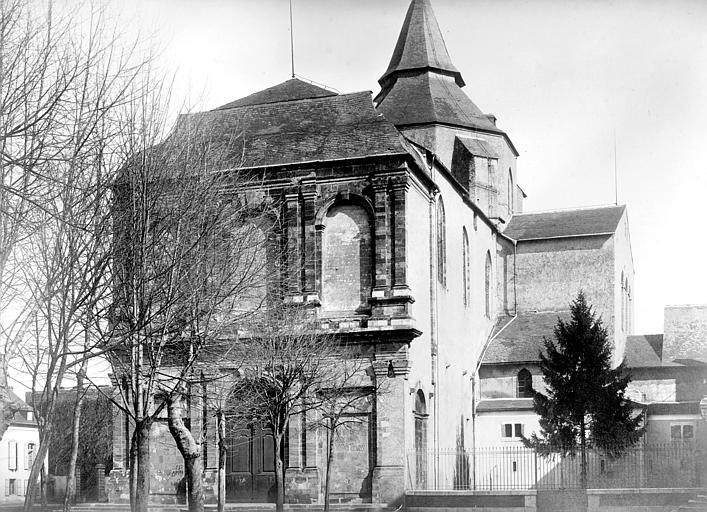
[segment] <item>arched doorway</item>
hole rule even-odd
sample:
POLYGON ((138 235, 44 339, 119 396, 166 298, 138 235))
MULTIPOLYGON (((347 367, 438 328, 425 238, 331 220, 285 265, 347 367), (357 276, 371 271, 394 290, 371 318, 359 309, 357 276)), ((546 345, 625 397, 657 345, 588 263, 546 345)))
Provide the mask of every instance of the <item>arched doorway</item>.
POLYGON ((427 489, 427 484, 428 463, 427 450, 427 421, 428 417, 425 396, 423 390, 418 390, 415 396, 414 420, 415 426, 415 477, 416 489, 427 489))

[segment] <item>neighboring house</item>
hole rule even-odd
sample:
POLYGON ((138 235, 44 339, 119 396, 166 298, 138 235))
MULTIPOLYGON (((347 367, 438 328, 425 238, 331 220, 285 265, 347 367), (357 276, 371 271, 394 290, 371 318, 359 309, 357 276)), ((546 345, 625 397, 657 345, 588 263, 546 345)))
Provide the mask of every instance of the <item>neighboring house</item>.
POLYGON ((32 416, 31 408, 10 389, 10 396, 14 402, 20 404, 20 409, 15 415, 8 429, 2 437, 2 446, 0 450, 0 475, 4 488, 4 493, 0 493, 0 502, 22 502, 24 498, 32 464, 39 445, 39 434, 37 425, 32 416))
MULTIPOLYGON (((451 60, 429 0, 412 0, 387 70, 379 80, 381 90, 373 99, 368 91, 341 95, 295 78, 210 111, 183 116, 179 123, 203 123, 221 141, 244 135, 238 165, 262 172, 268 201, 282 210, 273 242, 291 252, 283 271, 297 273, 280 299, 309 310, 323 332, 359 346, 371 363, 365 378, 384 385, 343 442, 336 445, 332 498, 339 501, 390 503, 400 501, 406 487, 424 488, 447 479, 459 480, 461 472, 442 474, 434 453, 463 453, 474 446, 514 443, 538 426, 527 392, 541 386, 537 362, 543 336, 551 336, 554 325, 581 288, 602 316, 620 363, 633 322, 633 269, 626 207, 616 206, 524 214, 515 146, 492 114, 484 114, 463 91, 464 79, 451 60)), ((266 428, 252 427, 231 434, 226 466, 229 501, 264 501, 271 498, 274 480, 272 433, 266 428)), ((286 480, 288 500, 307 503, 320 501, 324 475, 324 433, 308 429, 308 418, 292 418, 286 442, 286 480)), ((181 462, 162 420, 154 423, 151 461, 158 501, 174 500, 183 473, 181 462)), ((107 488, 110 501, 126 501, 131 426, 122 412, 113 408, 113 468, 107 488)), ((211 499, 218 464, 214 415, 191 400, 190 423, 194 433, 205 434, 204 459, 207 499, 211 499)))

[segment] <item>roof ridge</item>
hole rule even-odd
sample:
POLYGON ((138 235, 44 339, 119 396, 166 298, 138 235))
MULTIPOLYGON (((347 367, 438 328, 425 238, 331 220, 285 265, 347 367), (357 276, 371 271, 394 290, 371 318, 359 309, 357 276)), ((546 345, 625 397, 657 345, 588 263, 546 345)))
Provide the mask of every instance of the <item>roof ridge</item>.
POLYGON ((543 210, 537 210, 529 212, 518 213, 513 215, 514 217, 516 216, 533 215, 538 214, 553 213, 568 212, 590 210, 618 208, 625 208, 627 204, 622 204, 618 205, 614 204, 608 204, 604 205, 597 205, 574 207, 563 208, 543 210))
POLYGON ((322 100, 330 100, 339 99, 344 97, 365 94, 372 95, 372 91, 367 90, 353 92, 334 94, 328 96, 324 96, 304 98, 289 99, 285 100, 263 103, 237 105, 230 107, 226 107, 224 106, 209 110, 194 113, 196 114, 209 113, 213 112, 227 111, 244 108, 262 107, 270 105, 274 105, 286 103, 291 103, 322 100))

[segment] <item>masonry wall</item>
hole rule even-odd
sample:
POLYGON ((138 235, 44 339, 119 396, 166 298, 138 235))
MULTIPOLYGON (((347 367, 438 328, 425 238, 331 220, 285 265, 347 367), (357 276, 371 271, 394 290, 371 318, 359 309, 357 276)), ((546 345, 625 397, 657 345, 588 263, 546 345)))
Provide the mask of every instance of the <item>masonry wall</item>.
POLYGON ((614 301, 613 314, 615 330, 615 339, 614 364, 618 365, 623 359, 627 335, 633 334, 633 320, 634 314, 633 309, 635 293, 634 286, 634 280, 635 274, 631 249, 628 219, 627 213, 624 213, 617 227, 613 237, 614 243, 614 254, 615 260, 613 272, 614 286, 614 301), (621 278, 623 274, 626 285, 622 286, 621 278))
POLYGON ((664 311, 664 359, 669 360, 677 358, 686 358, 697 359, 707 363, 707 305, 686 305, 682 306, 667 306, 664 311))
POLYGON ((542 392, 546 389, 542 374, 538 365, 534 364, 518 363, 520 364, 488 365, 482 365, 479 371, 479 375, 480 399, 487 399, 510 398, 517 398, 517 392, 518 372, 522 369, 526 369, 531 373, 533 389, 542 392))
POLYGON ((610 236, 589 236, 517 242, 516 286, 519 312, 548 311, 559 311, 568 310, 571 302, 580 290, 584 291, 587 301, 602 318, 610 339, 614 337, 615 309, 615 251, 614 238, 610 236))

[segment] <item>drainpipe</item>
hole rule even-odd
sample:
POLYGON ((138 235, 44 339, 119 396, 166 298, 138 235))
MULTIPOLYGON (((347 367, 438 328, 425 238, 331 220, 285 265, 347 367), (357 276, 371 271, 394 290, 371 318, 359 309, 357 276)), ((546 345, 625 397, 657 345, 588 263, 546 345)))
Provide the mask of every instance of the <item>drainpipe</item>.
MULTIPOLYGON (((431 404, 433 408, 433 444, 435 456, 433 468, 435 487, 438 488, 439 472, 439 399, 440 395, 439 386, 438 328, 438 304, 437 257, 436 250, 437 246, 436 219, 437 212, 436 201, 439 191, 436 187, 429 202, 429 216, 430 272, 430 332, 431 354, 431 384, 434 391, 434 395, 431 404)), ((429 168, 434 182, 434 156, 431 156, 429 168)))

